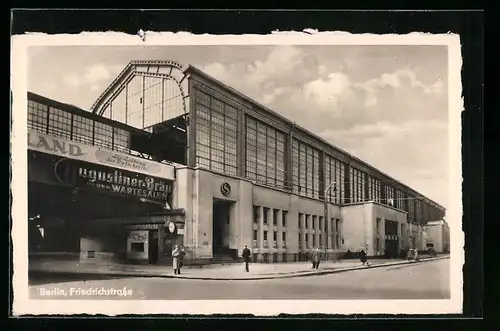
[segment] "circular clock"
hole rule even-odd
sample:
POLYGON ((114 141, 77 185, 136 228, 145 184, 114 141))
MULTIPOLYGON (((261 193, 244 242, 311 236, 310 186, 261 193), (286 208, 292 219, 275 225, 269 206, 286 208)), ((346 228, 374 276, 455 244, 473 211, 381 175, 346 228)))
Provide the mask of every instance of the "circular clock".
POLYGON ((170 222, 168 226, 168 229, 170 233, 174 233, 176 228, 175 224, 174 222, 170 222))

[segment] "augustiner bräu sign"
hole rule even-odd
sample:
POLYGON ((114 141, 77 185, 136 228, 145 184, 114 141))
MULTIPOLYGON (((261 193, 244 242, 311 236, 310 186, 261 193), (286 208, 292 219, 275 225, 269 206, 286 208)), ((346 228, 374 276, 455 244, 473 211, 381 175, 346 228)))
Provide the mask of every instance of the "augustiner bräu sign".
POLYGON ((64 162, 58 164, 56 171, 61 181, 80 187, 90 186, 109 191, 115 194, 127 195, 162 202, 168 201, 170 193, 172 192, 172 182, 170 181, 139 173, 117 169, 87 162, 66 159, 64 162))
POLYGON ((165 181, 157 178, 140 174, 122 171, 110 168, 107 170, 101 170, 95 169, 91 166, 80 166, 78 169, 78 178, 84 181, 87 185, 91 185, 100 188, 106 189, 118 194, 131 195, 148 199, 166 201, 172 189, 171 183, 165 181))

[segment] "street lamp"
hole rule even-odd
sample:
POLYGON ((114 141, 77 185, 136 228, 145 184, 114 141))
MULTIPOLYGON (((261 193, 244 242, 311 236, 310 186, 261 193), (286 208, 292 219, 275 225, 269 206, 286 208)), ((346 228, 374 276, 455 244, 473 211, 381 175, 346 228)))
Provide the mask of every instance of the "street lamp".
MULTIPOLYGON (((324 191, 324 196, 323 194, 324 200, 324 219, 325 225, 329 220, 328 205, 327 194, 331 187, 337 183, 334 181, 328 185, 324 191)), ((336 245, 335 241, 333 241, 334 251, 333 257, 334 264, 336 261, 336 255, 335 251, 336 245)), ((335 224, 332 224, 332 231, 335 227, 335 224)), ((328 237, 325 235, 324 237, 326 238, 326 242, 328 241, 328 237)), ((335 231, 336 233, 336 228, 335 231)))

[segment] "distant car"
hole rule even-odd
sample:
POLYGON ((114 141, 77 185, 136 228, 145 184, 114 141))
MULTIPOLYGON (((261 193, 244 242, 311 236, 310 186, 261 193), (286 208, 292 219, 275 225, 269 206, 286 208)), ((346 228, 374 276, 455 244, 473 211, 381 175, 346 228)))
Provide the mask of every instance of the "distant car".
POLYGON ((437 253, 433 248, 429 248, 427 251, 427 253, 431 256, 436 256, 437 254, 437 253))
POLYGON ((407 259, 411 261, 411 260, 415 261, 419 261, 418 251, 415 249, 409 249, 407 255, 407 259))

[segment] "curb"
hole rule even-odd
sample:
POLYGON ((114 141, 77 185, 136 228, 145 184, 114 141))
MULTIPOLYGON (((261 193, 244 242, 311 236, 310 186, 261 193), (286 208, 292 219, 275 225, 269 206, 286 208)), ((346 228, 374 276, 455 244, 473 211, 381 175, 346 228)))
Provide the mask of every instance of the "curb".
POLYGON ((372 265, 369 267, 363 266, 349 267, 343 268, 318 271, 302 271, 289 273, 260 276, 239 278, 219 277, 200 277, 194 276, 190 277, 171 275, 161 275, 157 277, 164 278, 189 279, 194 280, 206 280, 229 281, 237 281, 260 280, 279 279, 292 278, 316 276, 360 270, 366 270, 375 268, 414 264, 422 262, 429 262, 437 260, 449 258, 449 256, 441 257, 421 259, 419 262, 411 261, 401 261, 382 264, 372 265))
POLYGON ((262 280, 317 276, 359 270, 366 270, 376 268, 414 264, 451 258, 448 256, 441 256, 443 257, 425 258, 417 262, 413 261, 400 261, 381 264, 371 265, 370 267, 362 266, 350 267, 335 269, 316 271, 302 271, 287 273, 260 276, 236 278, 224 277, 183 276, 168 274, 148 274, 136 272, 128 272, 120 273, 104 272, 100 273, 94 272, 79 272, 57 271, 36 271, 38 270, 29 271, 29 275, 48 275, 71 276, 79 275, 80 276, 86 276, 113 277, 111 278, 124 277, 151 278, 182 279, 193 280, 235 281, 262 280))

